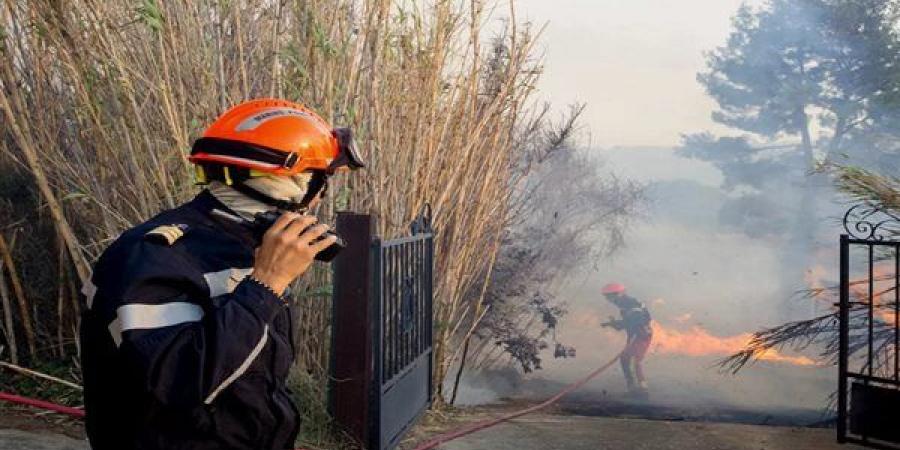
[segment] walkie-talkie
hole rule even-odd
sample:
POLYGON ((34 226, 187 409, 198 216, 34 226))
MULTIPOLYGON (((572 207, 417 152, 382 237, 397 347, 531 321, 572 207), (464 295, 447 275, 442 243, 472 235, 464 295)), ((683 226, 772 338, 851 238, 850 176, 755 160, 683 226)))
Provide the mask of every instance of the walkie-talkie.
MULTIPOLYGON (((254 220, 250 221, 219 210, 212 210, 213 213, 218 216, 234 222, 238 222, 248 226, 251 228, 257 240, 261 240, 266 231, 272 226, 283 213, 277 210, 261 212, 254 215, 254 220)), ((329 230, 323 234, 313 242, 317 242, 330 236, 335 236, 337 239, 333 244, 318 253, 315 257, 316 261, 331 262, 346 246, 345 241, 337 234, 329 230)))

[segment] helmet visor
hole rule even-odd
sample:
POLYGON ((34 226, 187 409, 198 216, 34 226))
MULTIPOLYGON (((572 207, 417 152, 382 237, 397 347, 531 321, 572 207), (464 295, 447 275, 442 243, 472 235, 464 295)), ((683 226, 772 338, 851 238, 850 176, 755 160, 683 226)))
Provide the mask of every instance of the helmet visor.
POLYGON ((333 133, 338 142, 339 153, 328 168, 333 171, 344 168, 348 168, 352 170, 360 169, 365 167, 365 163, 356 144, 352 131, 348 128, 334 128, 333 133))

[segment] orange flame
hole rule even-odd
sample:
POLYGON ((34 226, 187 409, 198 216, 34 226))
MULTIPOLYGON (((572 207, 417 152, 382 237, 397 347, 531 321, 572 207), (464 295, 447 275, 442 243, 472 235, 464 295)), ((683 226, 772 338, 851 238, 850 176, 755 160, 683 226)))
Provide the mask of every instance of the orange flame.
MULTIPOLYGON (((876 307, 874 312, 877 319, 890 324, 895 323, 895 314, 891 305, 895 300, 894 294, 895 283, 894 262, 877 262, 873 265, 872 276, 872 296, 876 307)), ((836 283, 828 280, 829 271, 821 263, 808 268, 804 277, 807 287, 815 292, 821 292, 836 283)), ((850 280, 850 294, 855 302, 869 304, 869 277, 867 276, 850 280)), ((823 300, 831 302, 834 298, 828 297, 822 297, 823 300)))
MULTIPOLYGON (((701 327, 695 325, 684 331, 669 329, 654 321, 651 326, 653 330, 653 348, 656 353, 692 356, 708 356, 712 355, 725 356, 738 352, 748 344, 752 337, 751 333, 743 333, 733 336, 719 337, 713 335, 701 327)), ((762 360, 802 366, 812 366, 816 364, 812 359, 804 356, 787 356, 771 348, 757 357, 762 360)))
MULTIPOLYGON (((877 263, 873 266, 872 275, 872 300, 875 306, 874 313, 877 319, 885 322, 891 324, 895 323, 895 315, 891 305, 895 300, 895 279, 893 263, 877 263)), ((856 302, 867 304, 870 302, 869 293, 869 278, 865 277, 857 280, 851 280, 850 287, 850 293, 856 302)))

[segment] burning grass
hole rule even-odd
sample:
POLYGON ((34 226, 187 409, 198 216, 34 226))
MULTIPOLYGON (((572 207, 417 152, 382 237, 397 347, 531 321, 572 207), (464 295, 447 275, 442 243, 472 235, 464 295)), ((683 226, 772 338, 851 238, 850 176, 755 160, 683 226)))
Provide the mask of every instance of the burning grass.
MULTIPOLYGON (((753 341, 754 335, 750 333, 745 333, 729 336, 716 336, 700 326, 694 325, 685 330, 681 330, 665 327, 655 320, 652 324, 653 333, 653 350, 661 354, 681 355, 698 357, 703 356, 726 356, 737 352, 744 348, 753 341)), ((814 360, 804 356, 792 356, 786 355, 773 348, 769 348, 754 356, 761 360, 801 366, 812 366, 816 364, 814 360)))
MULTIPOLYGON (((818 349, 818 365, 837 364, 839 345, 839 320, 837 307, 839 287, 823 279, 827 271, 814 269, 809 272, 806 281, 809 287, 801 293, 803 298, 829 304, 831 312, 810 319, 791 322, 753 333, 746 344, 718 363, 723 370, 735 373, 754 360, 765 360, 785 347, 800 351, 812 348, 818 349)), ((889 262, 881 260, 873 264, 871 279, 868 275, 850 280, 849 343, 848 348, 850 355, 858 355, 861 350, 868 348, 868 330, 870 323, 873 329, 873 350, 872 373, 878 375, 891 375, 894 368, 893 361, 896 350, 894 343, 897 323, 896 278, 893 261, 889 262), (868 317, 870 304, 872 308, 872 318, 868 317)), ((855 370, 866 371, 870 369, 868 362, 860 362, 855 370)))
MULTIPOLYGON (((755 333, 746 332, 723 336, 719 336, 699 325, 690 324, 691 318, 690 314, 681 314, 674 317, 671 323, 664 323, 655 319, 651 324, 653 335, 651 350, 653 354, 695 357, 727 357, 743 350, 754 342, 755 333)), ((768 348, 752 356, 757 359, 774 363, 780 363, 798 366, 817 366, 817 361, 804 355, 789 355, 777 348, 768 348)), ((614 335, 620 333, 601 328, 601 324, 606 320, 595 313, 582 313, 572 317, 572 322, 580 328, 595 329, 614 335)))

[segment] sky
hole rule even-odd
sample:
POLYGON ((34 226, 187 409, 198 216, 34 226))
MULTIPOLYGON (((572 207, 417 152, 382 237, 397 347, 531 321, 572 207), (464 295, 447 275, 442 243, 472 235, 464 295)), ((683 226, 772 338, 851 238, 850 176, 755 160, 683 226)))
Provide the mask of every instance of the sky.
MULTIPOLYGON (((539 97, 550 102, 561 112, 568 104, 579 102, 588 104, 582 123, 588 127, 592 147, 631 146, 673 146, 679 143, 681 134, 700 131, 727 132, 726 128, 714 123, 709 116, 716 106, 696 80, 696 73, 704 68, 704 52, 724 44, 729 32, 731 19, 743 0, 518 0, 516 4, 518 16, 539 26, 547 24, 538 49, 544 54, 545 67, 539 97)), ((751 4, 758 4, 760 0, 751 0, 751 4)))

